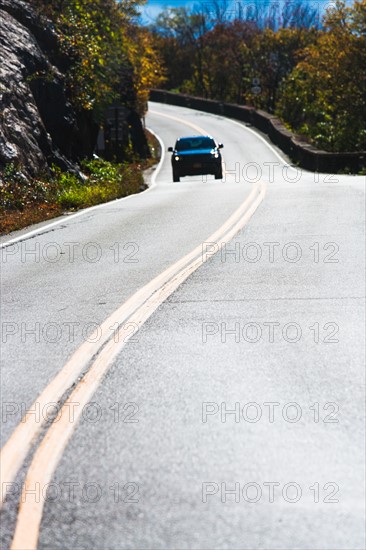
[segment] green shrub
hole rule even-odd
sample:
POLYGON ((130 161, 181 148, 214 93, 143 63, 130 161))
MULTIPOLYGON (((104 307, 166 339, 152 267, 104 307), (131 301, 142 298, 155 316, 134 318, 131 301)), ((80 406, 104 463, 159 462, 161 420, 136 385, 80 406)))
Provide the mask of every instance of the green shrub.
POLYGON ((64 208, 78 208, 90 206, 126 196, 139 191, 143 183, 143 177, 141 171, 130 165, 126 164, 116 164, 100 159, 95 159, 82 162, 82 168, 86 176, 85 179, 78 178, 69 174, 62 174, 58 176, 58 185, 60 192, 57 200, 58 204, 64 208))

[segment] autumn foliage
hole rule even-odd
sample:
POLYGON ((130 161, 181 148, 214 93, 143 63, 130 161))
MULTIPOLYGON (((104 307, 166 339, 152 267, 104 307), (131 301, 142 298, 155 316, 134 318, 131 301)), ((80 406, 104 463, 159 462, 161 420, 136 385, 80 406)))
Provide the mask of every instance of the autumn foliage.
POLYGON ((74 104, 81 109, 93 110, 96 118, 101 117, 105 108, 115 101, 119 101, 138 112, 142 116, 146 110, 148 91, 151 87, 158 86, 162 81, 161 64, 157 53, 153 46, 147 30, 137 24, 138 7, 146 0, 124 0, 120 3, 116 0, 29 0, 53 22, 61 46, 61 50, 68 62, 68 68, 66 72, 66 85, 74 104))
POLYGON ((335 9, 329 10, 324 21, 325 29, 310 46, 304 49, 299 56, 300 60, 283 84, 277 108, 278 114, 296 130, 310 138, 318 147, 331 151, 349 151, 366 150, 366 0, 355 3, 352 9, 339 2, 335 9))
POLYGON ((281 18, 257 18, 241 16, 235 19, 225 17, 225 13, 209 14, 203 10, 190 13, 185 8, 171 9, 163 13, 151 29, 154 39, 154 44, 164 62, 166 69, 166 88, 207 98, 249 105, 277 114, 290 128, 305 136, 318 147, 330 151, 353 151, 366 150, 366 126, 364 114, 366 110, 366 0, 357 0, 351 8, 339 1, 326 12, 322 20, 307 10, 307 5, 300 0, 291 15, 289 11, 281 18))

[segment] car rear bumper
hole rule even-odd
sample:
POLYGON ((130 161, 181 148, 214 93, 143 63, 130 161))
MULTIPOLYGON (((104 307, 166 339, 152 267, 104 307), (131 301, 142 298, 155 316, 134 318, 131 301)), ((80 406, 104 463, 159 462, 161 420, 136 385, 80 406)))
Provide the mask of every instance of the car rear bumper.
POLYGON ((201 161, 187 162, 181 161, 179 162, 175 161, 171 164, 175 173, 181 176, 188 175, 200 175, 211 174, 215 175, 219 171, 221 170, 221 159, 218 163, 217 159, 216 161, 211 160, 207 161, 201 161))

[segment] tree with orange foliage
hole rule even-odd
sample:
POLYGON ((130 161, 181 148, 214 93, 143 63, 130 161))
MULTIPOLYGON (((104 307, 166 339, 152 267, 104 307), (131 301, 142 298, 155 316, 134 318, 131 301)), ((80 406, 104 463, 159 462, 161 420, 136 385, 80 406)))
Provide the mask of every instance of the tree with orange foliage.
POLYGON ((366 110, 366 0, 359 0, 350 8, 344 2, 338 1, 335 7, 328 10, 324 21, 325 31, 320 34, 316 42, 304 50, 301 60, 288 78, 282 90, 277 112, 281 118, 287 122, 291 128, 308 137, 319 147, 329 151, 350 151, 366 150, 366 127, 364 114, 366 110))

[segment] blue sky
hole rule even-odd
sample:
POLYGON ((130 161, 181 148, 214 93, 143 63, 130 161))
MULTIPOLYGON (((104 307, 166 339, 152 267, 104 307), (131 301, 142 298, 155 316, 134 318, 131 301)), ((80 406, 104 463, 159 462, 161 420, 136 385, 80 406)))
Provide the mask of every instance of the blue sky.
MULTIPOLYGON (((141 9, 143 22, 147 24, 154 21, 155 17, 166 7, 177 7, 181 6, 192 7, 193 5, 203 3, 208 7, 212 1, 210 0, 148 0, 146 4, 141 9)), ((234 12, 238 5, 247 6, 254 3, 258 4, 260 3, 267 4, 272 2, 277 4, 282 2, 285 0, 226 0, 229 5, 232 2, 234 12)), ((336 2, 333 0, 307 0, 312 7, 320 6, 319 7, 321 11, 327 6, 336 2)), ((217 0, 221 5, 226 2, 224 0, 217 0)), ((348 0, 347 3, 352 4, 354 0, 348 0)))
POLYGON ((153 21, 158 14, 160 12, 166 7, 176 7, 185 6, 189 7, 189 6, 194 4, 196 2, 184 0, 148 0, 146 4, 141 9, 142 14, 144 22, 153 21))

